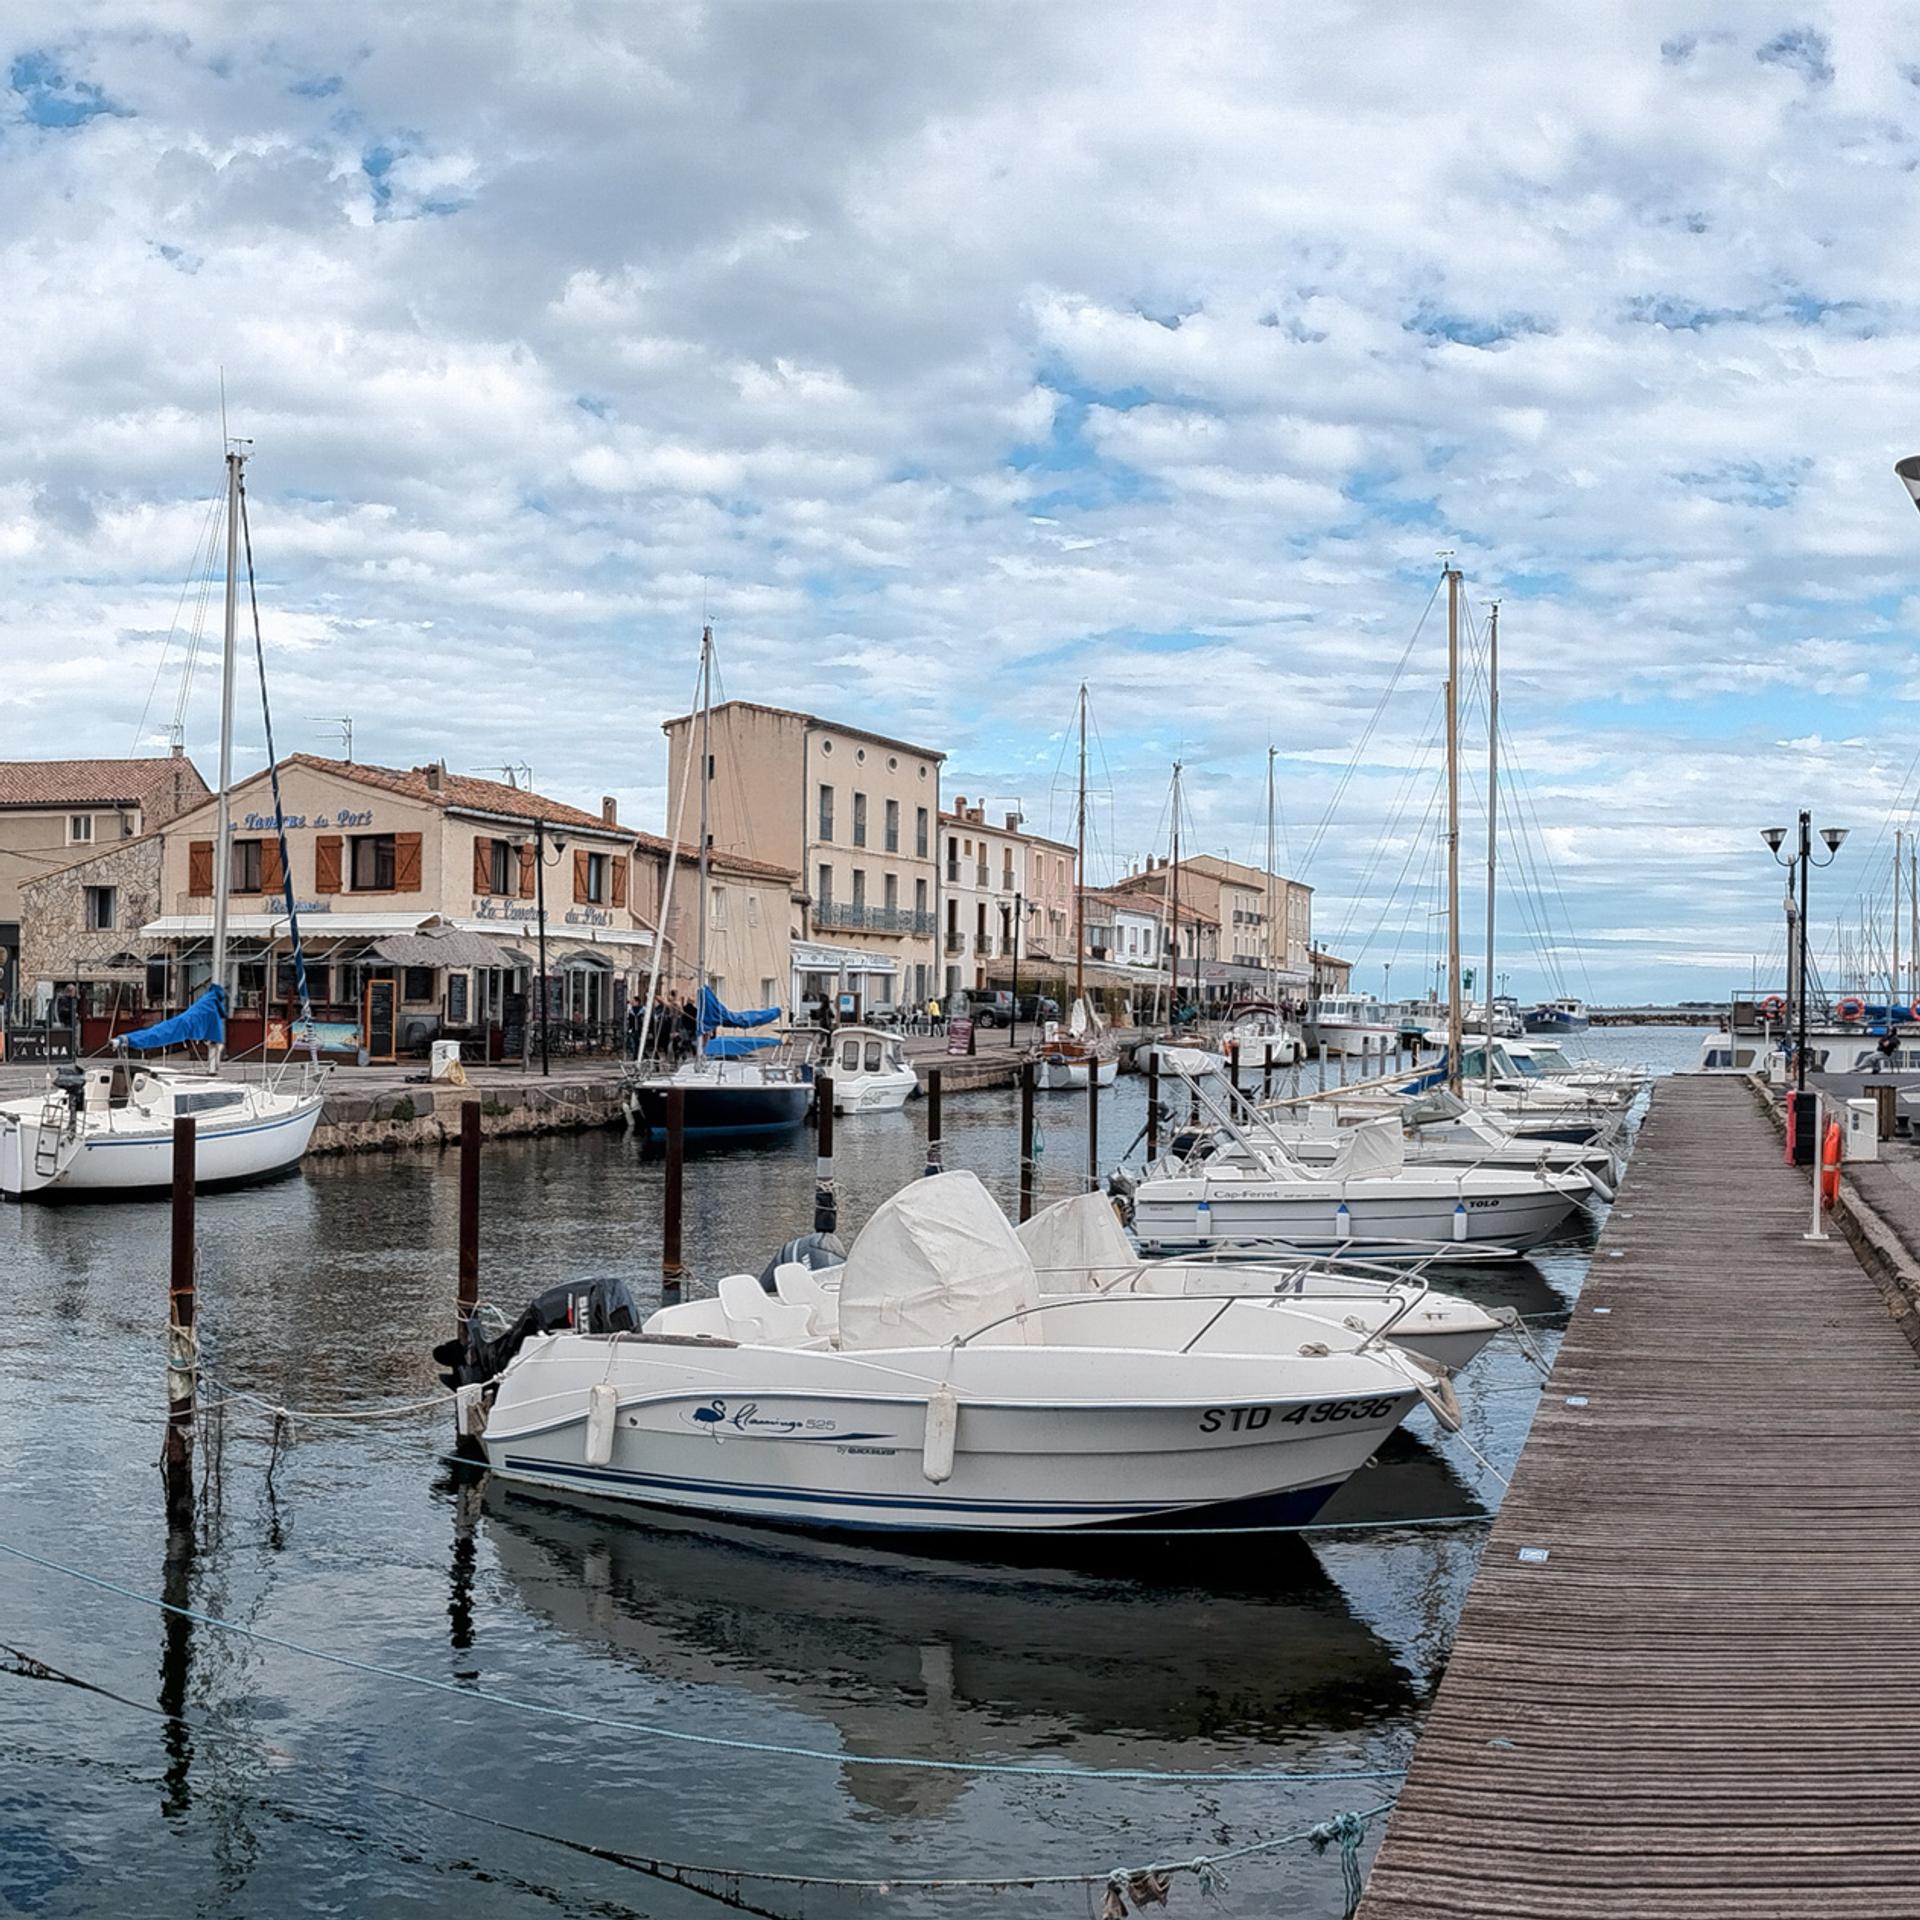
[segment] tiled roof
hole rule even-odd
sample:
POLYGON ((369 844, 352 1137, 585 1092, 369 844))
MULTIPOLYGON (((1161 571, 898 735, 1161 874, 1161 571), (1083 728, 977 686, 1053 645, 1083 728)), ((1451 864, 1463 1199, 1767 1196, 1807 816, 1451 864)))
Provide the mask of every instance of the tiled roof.
POLYGON ((301 753, 288 756, 283 766, 303 766, 392 792, 424 803, 450 809, 482 812, 547 823, 626 834, 630 831, 617 826, 611 827, 598 815, 508 784, 442 771, 437 791, 429 782, 430 768, 393 769, 360 762, 347 762, 301 753))
POLYGON ((207 799, 210 791, 189 759, 168 755, 120 759, 89 759, 0 762, 0 809, 15 810, 50 808, 138 806, 148 826, 159 825, 207 799))

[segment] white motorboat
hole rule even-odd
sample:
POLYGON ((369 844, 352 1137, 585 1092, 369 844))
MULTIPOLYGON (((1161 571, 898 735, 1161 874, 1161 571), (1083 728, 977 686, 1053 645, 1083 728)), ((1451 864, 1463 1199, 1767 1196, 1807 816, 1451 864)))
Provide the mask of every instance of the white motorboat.
POLYGON ((1401 1037, 1399 1022, 1377 1002, 1365 996, 1349 993, 1328 993, 1314 1002, 1309 1012, 1306 1039, 1312 1047, 1324 1047, 1332 1054, 1356 1057, 1383 1056, 1398 1050, 1401 1037))
POLYGON ((1237 1127, 1230 1129, 1244 1156, 1233 1161, 1205 1159, 1174 1170, 1155 1170, 1122 1188, 1131 1204, 1133 1231, 1143 1249, 1181 1249, 1250 1242, 1278 1243, 1301 1251, 1334 1252, 1356 1244, 1377 1248, 1482 1242, 1515 1249, 1536 1245, 1556 1231, 1593 1188, 1583 1176, 1532 1168, 1408 1164, 1400 1123, 1387 1117, 1348 1128, 1331 1162, 1310 1167, 1278 1140, 1255 1141, 1237 1127))
POLYGON ((467 1379, 460 1390, 463 1421, 503 1480, 785 1526, 979 1533, 1300 1523, 1310 1519, 1439 1379, 1436 1372, 1377 1332, 1361 1335, 1276 1297, 1042 1292, 1032 1260, 974 1174, 954 1171, 916 1182, 880 1207, 849 1253, 837 1291, 806 1302, 770 1296, 751 1275, 727 1275, 714 1298, 661 1309, 636 1333, 530 1332, 493 1380, 467 1379))
POLYGON ((1086 1090, 1092 1079, 1102 1088, 1115 1084, 1118 1074, 1118 1056, 1110 1040, 1104 1037, 1099 1017, 1082 997, 1075 1000, 1067 1029, 1063 1033, 1056 1023, 1049 1023, 1036 1051, 1037 1085, 1044 1090, 1086 1090))
POLYGON ((908 1061, 899 1035, 864 1026, 841 1026, 826 1038, 820 1070, 831 1075, 835 1114, 853 1114, 900 1110, 918 1088, 917 1075, 908 1061))
POLYGON ((1275 1068, 1295 1065, 1305 1057, 1305 1043, 1299 1030, 1274 1008, 1261 1006, 1231 1012, 1217 1043, 1222 1051, 1237 1047, 1243 1075, 1261 1072, 1269 1063, 1275 1068))
POLYGON ((307 1150, 325 1098, 319 1091, 288 1092, 272 1086, 227 1080, 197 1072, 116 1060, 57 1072, 43 1095, 0 1103, 0 1192, 15 1199, 52 1193, 163 1192, 171 1186, 174 1120, 188 1114, 196 1121, 196 1185, 205 1189, 271 1178, 296 1166, 307 1150))
POLYGON ((1521 1017, 1527 1034, 1572 1034, 1586 1031, 1590 1023, 1587 1010, 1583 1002, 1576 997, 1562 996, 1528 1009, 1521 1017))

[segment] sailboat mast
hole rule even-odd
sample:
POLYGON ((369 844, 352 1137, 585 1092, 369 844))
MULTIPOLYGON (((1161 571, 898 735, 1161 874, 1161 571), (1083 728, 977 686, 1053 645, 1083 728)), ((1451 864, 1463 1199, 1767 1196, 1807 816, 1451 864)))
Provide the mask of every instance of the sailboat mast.
POLYGON ((712 632, 710 624, 703 627, 701 667, 700 800, 698 859, 698 897, 696 905, 697 941, 697 987, 703 993, 707 983, 707 944, 709 872, 711 749, 712 632))
POLYGON ((1181 763, 1174 763, 1171 795, 1170 872, 1170 919, 1171 923, 1169 1020, 1177 1018, 1180 961, 1179 890, 1180 861, 1181 763))
MULTIPOLYGON (((231 884, 232 833, 231 802, 236 637, 240 483, 244 455, 231 446, 226 454, 227 476, 227 549, 225 583, 217 807, 213 855, 212 982, 227 990, 228 931, 231 884)), ((210 1050, 210 1065, 217 1071, 222 1048, 217 1042, 210 1050)))
POLYGON ((1277 749, 1270 744, 1267 757, 1266 933, 1269 999, 1278 1008, 1277 969, 1273 945, 1276 935, 1275 898, 1277 882, 1275 868, 1275 762, 1277 749))
POLYGON ((1496 896, 1499 693, 1498 689, 1498 650, 1499 606, 1496 601, 1490 610, 1489 629, 1487 840, 1486 863, 1485 1040, 1483 1047, 1484 1076, 1487 1093, 1491 1094, 1494 1031, 1496 896))
POLYGON ((1445 574, 1448 590, 1448 671, 1445 694, 1448 821, 1448 1079, 1450 1089, 1457 1094, 1461 1083, 1462 1020, 1460 898, 1460 802, 1458 741, 1459 675, 1459 603, 1460 571, 1449 565, 1445 574))
POLYGON ((1083 681, 1079 687, 1078 710, 1078 746, 1077 823, 1075 899, 1075 1000, 1084 998, 1084 912, 1087 792, 1087 686, 1083 681))
POLYGON ((1900 953, 1901 876, 1903 831, 1896 827, 1893 869, 1893 885, 1890 935, 1889 990, 1888 1000, 1890 1029, 1893 1024, 1892 1009, 1899 999, 1900 953))

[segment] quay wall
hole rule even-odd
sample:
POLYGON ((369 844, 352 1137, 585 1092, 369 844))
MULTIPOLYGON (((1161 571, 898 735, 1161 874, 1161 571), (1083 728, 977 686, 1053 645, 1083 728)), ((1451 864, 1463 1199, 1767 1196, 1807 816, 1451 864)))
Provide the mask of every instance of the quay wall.
POLYGON ((554 1080, 521 1086, 446 1087, 411 1084, 391 1089, 339 1092, 328 1095, 309 1150, 315 1156, 436 1149, 458 1144, 461 1104, 473 1098, 481 1103, 483 1137, 495 1138, 593 1130, 624 1124, 617 1081, 554 1080))

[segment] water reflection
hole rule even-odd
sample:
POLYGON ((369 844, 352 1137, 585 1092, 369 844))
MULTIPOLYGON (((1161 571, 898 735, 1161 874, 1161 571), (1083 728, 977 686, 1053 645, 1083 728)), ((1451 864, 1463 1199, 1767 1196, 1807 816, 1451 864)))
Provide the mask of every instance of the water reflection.
MULTIPOLYGON (((720 1527, 641 1522, 600 1506, 551 1504, 492 1484, 485 1495, 488 1544, 521 1605, 570 1636, 662 1680, 741 1691, 827 1720, 855 1754, 1025 1756, 1072 1752, 1075 1765, 1209 1765, 1208 1751, 1222 1756, 1400 1717, 1413 1702, 1412 1687, 1389 1647, 1361 1623, 1311 1554, 1294 1541, 1236 1541, 1212 1553, 1191 1543, 1128 1542, 1134 1564, 1107 1568, 997 1564, 720 1527)), ((946 1811, 969 1789, 966 1775, 852 1766, 843 1783, 860 1804, 893 1814, 946 1811)))

